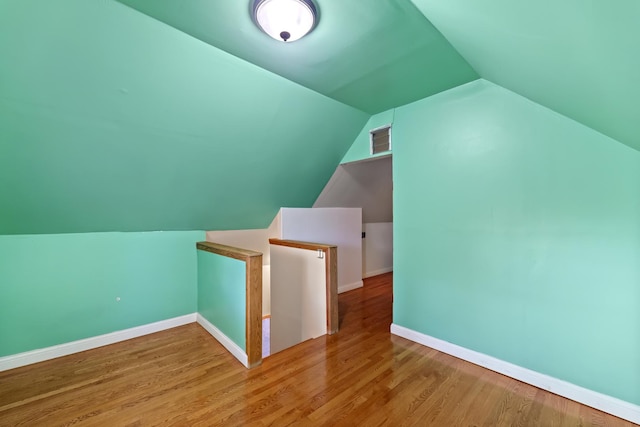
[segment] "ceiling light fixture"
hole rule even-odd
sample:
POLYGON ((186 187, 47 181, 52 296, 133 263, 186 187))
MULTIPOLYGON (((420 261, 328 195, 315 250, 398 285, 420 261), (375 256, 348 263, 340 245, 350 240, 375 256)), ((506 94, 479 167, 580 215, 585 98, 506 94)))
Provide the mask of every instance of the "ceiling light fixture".
POLYGON ((287 42, 295 41, 303 37, 313 29, 317 22, 317 10, 312 0, 254 0, 253 5, 253 17, 258 26, 267 34, 271 37, 277 40, 287 42))

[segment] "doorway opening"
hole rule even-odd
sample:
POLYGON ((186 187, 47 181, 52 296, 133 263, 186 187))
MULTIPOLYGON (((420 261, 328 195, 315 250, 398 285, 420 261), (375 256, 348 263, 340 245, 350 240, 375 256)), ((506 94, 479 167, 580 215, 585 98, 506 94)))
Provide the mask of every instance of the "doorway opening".
POLYGON ((313 207, 362 207, 362 279, 367 278, 393 271, 393 199, 392 154, 350 163, 339 165, 335 172, 316 201, 313 207))

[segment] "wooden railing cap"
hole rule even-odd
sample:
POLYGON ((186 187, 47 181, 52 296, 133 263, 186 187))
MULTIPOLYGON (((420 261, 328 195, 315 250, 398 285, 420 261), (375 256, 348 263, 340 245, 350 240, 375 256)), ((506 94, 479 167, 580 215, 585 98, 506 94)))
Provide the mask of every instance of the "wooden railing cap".
POLYGON ((336 245, 308 242, 289 240, 285 240, 270 238, 269 243, 274 245, 285 246, 303 249, 312 250, 318 250, 327 251, 332 248, 337 248, 336 245))
POLYGON ((263 253, 251 250, 234 247, 213 242, 203 241, 201 242, 197 242, 196 245, 197 249, 209 252, 216 254, 241 260, 246 261, 250 258, 257 257, 262 257, 263 253))

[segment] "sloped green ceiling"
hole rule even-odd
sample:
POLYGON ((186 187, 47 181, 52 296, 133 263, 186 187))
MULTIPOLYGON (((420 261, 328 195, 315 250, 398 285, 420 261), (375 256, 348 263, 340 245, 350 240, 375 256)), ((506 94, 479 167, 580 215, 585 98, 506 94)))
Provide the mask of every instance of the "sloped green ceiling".
POLYGON ((516 92, 605 134, 636 149, 640 149, 640 78, 640 3, 636 0, 562 0, 519 1, 505 0, 411 0, 444 35, 482 77, 516 92))
POLYGON ((118 231, 266 228, 280 206, 311 206, 368 116, 362 112, 328 98, 228 54, 112 0, 4 0, 0 2, 0 204, 0 234, 26 234, 101 231, 118 231))
POLYGON ((372 114, 420 99, 478 78, 477 74, 450 44, 416 8, 409 0, 315 0, 320 13, 319 24, 309 35, 298 41, 287 44, 273 40, 259 30, 252 21, 250 13, 250 0, 223 1, 219 0, 118 0, 208 43, 337 100, 372 114))

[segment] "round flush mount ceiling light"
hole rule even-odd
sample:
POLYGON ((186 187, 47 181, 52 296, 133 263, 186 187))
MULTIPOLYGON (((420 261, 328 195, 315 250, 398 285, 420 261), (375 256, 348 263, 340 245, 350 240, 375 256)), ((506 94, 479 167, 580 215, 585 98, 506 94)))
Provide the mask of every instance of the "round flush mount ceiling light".
POLYGON ((312 0, 255 0, 253 3, 253 17, 258 26, 267 34, 274 39, 285 42, 290 42, 295 41, 303 37, 313 29, 317 22, 317 10, 312 0))

